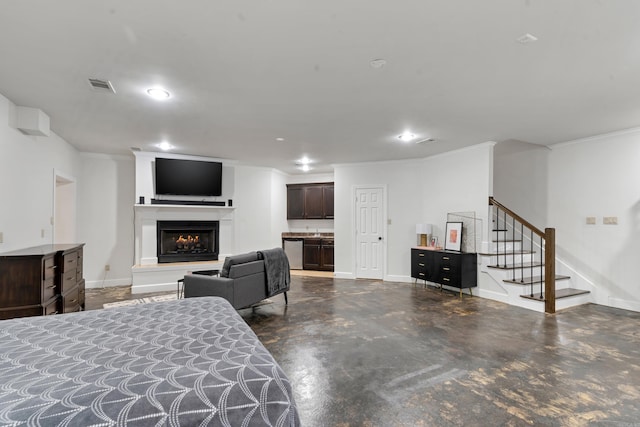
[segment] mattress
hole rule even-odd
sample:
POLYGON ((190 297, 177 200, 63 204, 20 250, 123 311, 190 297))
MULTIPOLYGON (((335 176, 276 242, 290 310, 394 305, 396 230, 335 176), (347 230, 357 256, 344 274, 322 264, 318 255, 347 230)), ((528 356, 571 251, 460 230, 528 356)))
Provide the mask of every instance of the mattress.
POLYGON ((59 425, 82 426, 297 426, 299 421, 290 382, 278 364, 244 321, 225 299, 215 297, 203 297, 51 316, 22 318, 0 321, 0 425, 54 426, 59 425))

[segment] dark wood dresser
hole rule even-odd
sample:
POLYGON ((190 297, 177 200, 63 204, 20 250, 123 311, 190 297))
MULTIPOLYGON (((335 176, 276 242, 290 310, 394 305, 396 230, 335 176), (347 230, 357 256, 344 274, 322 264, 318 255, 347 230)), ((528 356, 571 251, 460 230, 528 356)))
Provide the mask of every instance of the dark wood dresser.
POLYGON ((411 277, 435 283, 460 289, 460 296, 462 296, 462 289, 476 287, 477 285, 477 253, 465 253, 417 248, 412 248, 411 253, 411 277))
POLYGON ((77 311, 84 309, 85 284, 83 277, 83 244, 57 244, 33 247, 0 254, 0 319, 56 314, 77 311))

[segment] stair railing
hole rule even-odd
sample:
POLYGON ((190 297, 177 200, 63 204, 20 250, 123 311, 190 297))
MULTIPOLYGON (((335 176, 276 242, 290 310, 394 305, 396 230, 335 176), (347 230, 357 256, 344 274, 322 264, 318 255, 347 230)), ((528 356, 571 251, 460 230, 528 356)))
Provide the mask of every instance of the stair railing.
POLYGON ((542 231, 514 212, 491 197, 489 197, 489 205, 492 212, 490 216, 494 224, 496 255, 496 267, 508 268, 508 256, 511 255, 512 261, 515 265, 519 254, 520 261, 519 268, 513 268, 512 281, 525 282, 524 271, 528 267, 531 280, 529 293, 531 297, 537 296, 541 300, 545 299, 545 313, 555 313, 555 228, 546 228, 542 231), (537 268, 541 279, 538 289, 534 289, 534 279, 537 268), (524 261, 525 249, 526 245, 531 255, 531 260, 528 266, 524 261), (521 247, 519 253, 515 250, 515 241, 521 241, 521 247), (540 252, 538 263, 534 262, 536 254, 540 252), (507 250, 509 241, 511 241, 511 251, 507 250), (517 278, 518 270, 521 276, 517 278))

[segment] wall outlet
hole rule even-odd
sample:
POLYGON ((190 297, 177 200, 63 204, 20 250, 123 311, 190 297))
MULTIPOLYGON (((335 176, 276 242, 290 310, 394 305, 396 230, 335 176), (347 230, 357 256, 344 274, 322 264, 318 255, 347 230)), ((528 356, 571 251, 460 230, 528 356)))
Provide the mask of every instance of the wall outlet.
POLYGON ((603 224, 610 225, 617 225, 618 223, 618 218, 616 217, 603 217, 603 224))
POLYGON ((111 265, 107 264, 105 266, 105 271, 110 271, 110 266, 111 265))
POLYGON ((586 224, 591 225, 595 225, 596 223, 596 217, 590 216, 592 217, 586 217, 586 224))

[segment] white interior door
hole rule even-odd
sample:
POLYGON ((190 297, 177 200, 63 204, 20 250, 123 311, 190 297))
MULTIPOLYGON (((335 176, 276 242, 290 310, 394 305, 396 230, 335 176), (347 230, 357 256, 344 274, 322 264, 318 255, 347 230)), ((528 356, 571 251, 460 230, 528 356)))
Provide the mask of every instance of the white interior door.
POLYGON ((356 188, 356 277, 361 278, 378 279, 382 280, 384 276, 383 266, 384 260, 384 205, 383 201, 384 191, 383 187, 377 187, 365 188, 356 188))

